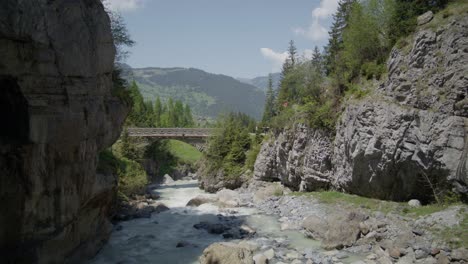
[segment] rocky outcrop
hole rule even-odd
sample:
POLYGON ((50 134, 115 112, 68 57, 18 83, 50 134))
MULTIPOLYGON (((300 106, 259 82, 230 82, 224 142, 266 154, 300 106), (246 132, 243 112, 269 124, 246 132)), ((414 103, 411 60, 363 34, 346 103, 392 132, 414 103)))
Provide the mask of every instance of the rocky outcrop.
POLYGON ((4 263, 49 263, 78 262, 94 254, 107 238, 111 230, 108 216, 116 185, 116 179, 111 175, 96 175, 97 153, 110 145, 118 138, 128 108, 111 95, 113 64, 115 51, 108 19, 100 0, 53 1, 28 1, 6 0, 0 2, 0 114, 2 122, 0 133, 0 205, 2 209, 0 216, 0 252, 4 263))
POLYGON ((236 189, 240 187, 250 179, 250 171, 247 171, 240 175, 236 176, 227 176, 222 168, 213 170, 210 170, 208 167, 207 161, 202 161, 204 162, 200 162, 201 165, 196 174, 198 178, 199 183, 199 187, 207 192, 211 193, 215 193, 220 190, 224 188, 231 189, 236 189))
POLYGON ((332 154, 332 141, 329 134, 322 131, 308 128, 304 125, 298 125, 293 130, 280 133, 276 138, 265 143, 262 147, 255 163, 254 177, 258 180, 269 181, 280 181, 285 185, 295 190, 310 191, 328 187, 330 184, 330 175, 332 168, 331 164, 332 154))
POLYGON ((331 136, 318 131, 300 126, 280 134, 273 140, 264 144, 256 162, 254 174, 257 179, 272 181, 277 180, 294 189, 308 191, 328 186, 357 194, 384 199, 405 200, 415 198, 425 201, 433 199, 434 193, 452 189, 463 194, 468 193, 468 70, 468 17, 455 18, 441 26, 433 25, 434 21, 425 23, 414 35, 414 41, 402 49, 394 48, 388 61, 388 78, 367 98, 356 101, 351 100, 346 102, 343 113, 336 127, 336 134, 331 136))
POLYGON ((422 30, 416 33, 414 43, 408 54, 398 49, 393 50, 388 62, 389 78, 376 92, 380 99, 373 98, 348 105, 337 127, 333 162, 335 186, 354 193, 386 199, 405 200, 415 197, 425 200, 430 199, 434 190, 438 192, 453 185, 459 192, 466 193, 468 180, 468 102, 466 98, 468 94, 468 67, 466 63, 468 59, 468 20, 465 16, 435 30, 422 30))

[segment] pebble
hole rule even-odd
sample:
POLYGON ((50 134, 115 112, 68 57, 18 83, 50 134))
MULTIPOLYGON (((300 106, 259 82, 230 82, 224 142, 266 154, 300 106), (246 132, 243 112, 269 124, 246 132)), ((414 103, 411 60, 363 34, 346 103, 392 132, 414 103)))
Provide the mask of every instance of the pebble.
POLYGON ((392 258, 396 259, 400 258, 401 254, 400 249, 396 248, 392 248, 389 250, 389 254, 392 258))

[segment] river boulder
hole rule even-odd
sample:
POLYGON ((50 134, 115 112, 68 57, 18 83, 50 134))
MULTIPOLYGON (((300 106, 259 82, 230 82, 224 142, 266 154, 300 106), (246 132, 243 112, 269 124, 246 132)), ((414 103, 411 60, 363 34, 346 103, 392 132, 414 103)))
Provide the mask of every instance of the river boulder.
POLYGON ((209 197, 205 195, 200 195, 198 196, 193 198, 185 205, 188 206, 193 207, 197 207, 203 204, 207 203, 211 203, 216 201, 216 199, 211 197, 209 197))
POLYGON ((217 264, 215 263, 224 264, 255 264, 253 258, 253 251, 247 247, 245 247, 240 244, 225 242, 221 243, 216 243, 211 245, 203 251, 203 255, 201 256, 199 260, 201 264, 217 264))
POLYGON ((223 189, 216 194, 219 202, 221 206, 228 207, 237 207, 239 206, 241 202, 240 197, 238 192, 231 190, 227 189, 223 189))

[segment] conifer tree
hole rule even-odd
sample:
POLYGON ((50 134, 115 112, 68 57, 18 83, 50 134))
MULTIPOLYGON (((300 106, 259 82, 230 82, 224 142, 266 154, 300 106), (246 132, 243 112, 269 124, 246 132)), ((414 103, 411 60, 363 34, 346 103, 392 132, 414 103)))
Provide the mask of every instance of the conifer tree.
POLYGON ((268 87, 266 93, 266 99, 263 116, 262 121, 266 125, 271 119, 274 115, 275 101, 275 94, 273 88, 273 83, 272 76, 273 75, 269 74, 268 83, 268 87))
POLYGON ((327 74, 337 71, 337 67, 336 63, 340 60, 339 53, 343 47, 343 33, 347 25, 347 22, 352 9, 352 5, 358 1, 356 0, 339 0, 338 7, 336 12, 333 16, 333 23, 329 32, 329 42, 325 49, 326 51, 326 68, 327 74))
POLYGON ((161 125, 161 121, 162 107, 161 101, 159 96, 158 96, 155 102, 154 111, 154 126, 156 127, 160 127, 161 125))

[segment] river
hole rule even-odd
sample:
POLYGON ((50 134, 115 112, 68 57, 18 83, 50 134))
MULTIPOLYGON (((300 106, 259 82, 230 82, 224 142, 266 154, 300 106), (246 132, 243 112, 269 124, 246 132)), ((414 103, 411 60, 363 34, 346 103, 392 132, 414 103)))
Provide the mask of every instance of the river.
POLYGON ((213 222, 220 221, 220 215, 242 219, 249 226, 257 230, 257 235, 252 240, 261 245, 265 245, 264 241, 267 240, 285 244, 299 251, 306 249, 319 250, 320 242, 305 238, 303 234, 298 231, 281 231, 279 222, 276 217, 260 214, 255 208, 239 207, 234 210, 227 210, 212 204, 204 204, 198 207, 186 207, 187 201, 199 195, 209 196, 214 194, 207 194, 200 190, 196 181, 177 181, 172 184, 163 186, 158 189, 161 196, 160 201, 171 209, 158 214, 154 214, 149 218, 137 219, 119 223, 122 228, 113 232, 108 242, 95 258, 90 263, 95 264, 136 263, 186 264, 197 263, 204 249, 212 243, 226 241, 221 235, 210 234, 205 230, 192 227, 202 221, 213 222), (176 247, 179 242, 183 242, 185 247, 176 247))

